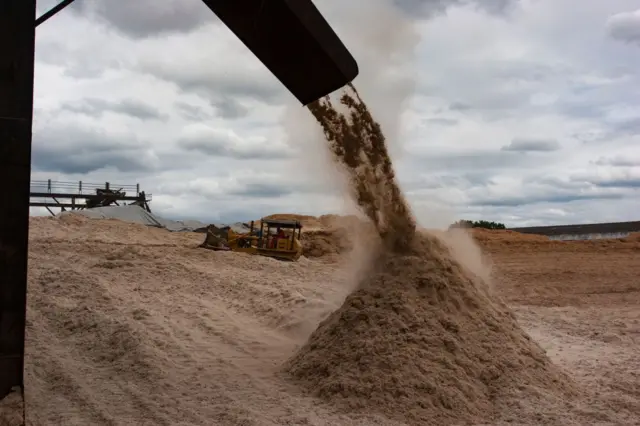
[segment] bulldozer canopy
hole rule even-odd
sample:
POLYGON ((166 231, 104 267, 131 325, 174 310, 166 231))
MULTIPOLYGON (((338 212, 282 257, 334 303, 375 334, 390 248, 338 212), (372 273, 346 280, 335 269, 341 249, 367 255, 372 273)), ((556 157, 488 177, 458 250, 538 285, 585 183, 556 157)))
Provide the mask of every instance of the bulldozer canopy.
POLYGON ((356 61, 315 6, 311 0, 202 0, 220 19, 282 83, 302 104, 306 105, 350 83, 359 73, 356 61))
POLYGON ((299 221, 293 220, 285 220, 267 219, 263 219, 262 222, 264 226, 271 227, 277 227, 283 229, 301 229, 302 225, 299 221))

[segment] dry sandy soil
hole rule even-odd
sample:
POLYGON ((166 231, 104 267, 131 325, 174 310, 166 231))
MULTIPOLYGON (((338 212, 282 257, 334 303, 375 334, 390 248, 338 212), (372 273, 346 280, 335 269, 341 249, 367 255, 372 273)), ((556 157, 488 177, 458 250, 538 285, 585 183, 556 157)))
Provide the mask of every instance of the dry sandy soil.
MULTIPOLYGON (((285 361, 301 346, 323 317, 338 307, 351 290, 363 255, 357 250, 337 261, 335 256, 303 258, 297 263, 284 263, 272 259, 198 249, 203 234, 177 233, 109 220, 93 220, 68 215, 62 219, 31 218, 29 296, 26 374, 27 425, 400 425, 380 416, 349 413, 309 396, 277 373, 285 361)), ((572 401, 519 401, 498 415, 494 424, 621 425, 640 424, 640 241, 552 242, 540 237, 501 232, 477 232, 475 236, 492 267, 489 271, 473 248, 460 248, 479 273, 490 274, 494 291, 510 305, 523 329, 545 349, 549 357, 575 379, 584 394, 572 401)))

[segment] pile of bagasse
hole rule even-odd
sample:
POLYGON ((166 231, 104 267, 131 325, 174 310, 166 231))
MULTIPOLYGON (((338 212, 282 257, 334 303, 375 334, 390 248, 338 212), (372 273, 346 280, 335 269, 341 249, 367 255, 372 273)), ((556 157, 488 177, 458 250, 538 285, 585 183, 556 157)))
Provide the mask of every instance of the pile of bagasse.
POLYGON ((286 374, 311 392, 349 411, 379 412, 390 418, 416 424, 444 424, 454 422, 480 422, 490 420, 503 404, 542 394, 572 395, 575 389, 570 379, 550 362, 542 349, 520 328, 509 308, 490 294, 487 284, 457 263, 444 243, 434 236, 416 230, 415 221, 397 183, 381 129, 351 85, 341 98, 341 107, 346 113, 338 112, 328 97, 308 106, 323 128, 335 159, 348 174, 354 199, 376 227, 380 238, 379 250, 356 291, 349 295, 342 306, 322 322, 306 343, 285 365, 286 374))

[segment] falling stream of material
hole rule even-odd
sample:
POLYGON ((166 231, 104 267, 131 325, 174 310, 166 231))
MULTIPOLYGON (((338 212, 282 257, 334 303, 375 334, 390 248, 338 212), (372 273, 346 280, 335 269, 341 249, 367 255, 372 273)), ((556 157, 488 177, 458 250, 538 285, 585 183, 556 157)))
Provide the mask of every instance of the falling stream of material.
POLYGON ((386 144, 386 140, 379 123, 375 120, 353 85, 349 84, 339 100, 348 110, 348 114, 339 113, 328 96, 309 105, 309 109, 321 125, 334 157, 348 173, 352 194, 358 205, 372 222, 387 245, 395 250, 402 250, 408 248, 415 233, 416 225, 410 209, 398 184, 386 144))

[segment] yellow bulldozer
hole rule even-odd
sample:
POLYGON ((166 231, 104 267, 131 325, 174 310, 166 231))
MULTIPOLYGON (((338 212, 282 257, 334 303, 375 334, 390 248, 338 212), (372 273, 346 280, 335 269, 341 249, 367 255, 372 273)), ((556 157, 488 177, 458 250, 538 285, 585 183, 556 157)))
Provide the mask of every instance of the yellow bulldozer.
POLYGON ((205 240, 199 247, 215 250, 221 250, 239 252, 255 255, 260 255, 275 258, 280 260, 297 261, 302 254, 302 246, 300 242, 302 225, 299 221, 292 220, 263 219, 259 220, 259 228, 255 227, 254 221, 251 222, 249 232, 239 234, 230 227, 219 228, 214 225, 208 225, 205 240))

